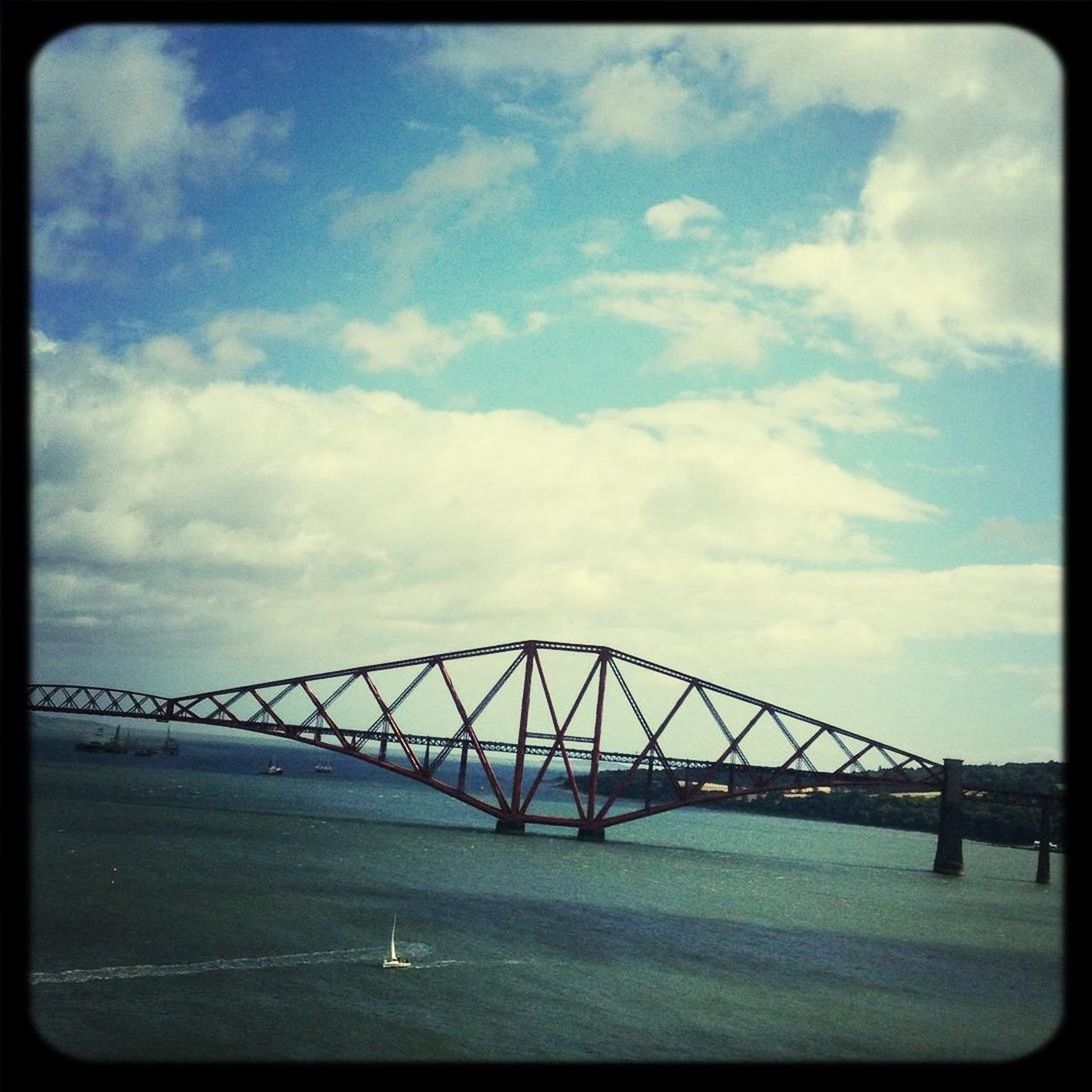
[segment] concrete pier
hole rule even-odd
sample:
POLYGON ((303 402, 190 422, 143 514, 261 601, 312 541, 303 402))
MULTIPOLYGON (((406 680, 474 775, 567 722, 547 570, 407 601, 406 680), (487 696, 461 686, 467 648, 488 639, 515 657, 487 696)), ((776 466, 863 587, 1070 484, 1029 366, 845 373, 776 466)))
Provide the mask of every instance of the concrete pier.
POLYGON ((578 828, 577 833, 578 840, 583 840, 601 842, 605 841, 605 831, 601 828, 578 828))
POLYGON ((499 819, 496 823, 495 832, 499 834, 521 834, 525 833, 525 822, 518 820, 507 820, 499 819))
POLYGON ((944 759, 944 779, 940 802, 940 821, 933 871, 941 874, 959 876, 964 874, 962 847, 962 759, 944 759))

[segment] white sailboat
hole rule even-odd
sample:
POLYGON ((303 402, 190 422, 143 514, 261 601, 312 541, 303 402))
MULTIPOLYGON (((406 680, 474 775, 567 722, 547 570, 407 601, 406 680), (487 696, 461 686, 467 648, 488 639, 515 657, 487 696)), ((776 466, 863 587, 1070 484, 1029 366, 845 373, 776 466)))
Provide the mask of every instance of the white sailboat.
POLYGON ((410 962, 399 957, 396 950, 395 934, 397 919, 396 914, 392 926, 390 942, 390 952, 389 957, 384 959, 382 963, 382 968, 407 968, 413 966, 410 962))

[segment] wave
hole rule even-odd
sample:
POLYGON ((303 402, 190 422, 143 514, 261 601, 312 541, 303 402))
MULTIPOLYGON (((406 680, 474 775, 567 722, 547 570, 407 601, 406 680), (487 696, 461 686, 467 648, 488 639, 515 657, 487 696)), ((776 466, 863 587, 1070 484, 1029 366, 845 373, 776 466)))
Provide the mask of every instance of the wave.
MULTIPOLYGON (((258 970, 315 964, 335 963, 372 962, 379 963, 385 953, 385 949, 378 947, 337 950, 227 959, 218 959, 179 964, 146 964, 32 973, 31 984, 76 983, 101 980, 189 975, 228 971, 258 970)), ((407 943, 399 946, 409 958, 422 958, 430 952, 430 945, 407 943)))

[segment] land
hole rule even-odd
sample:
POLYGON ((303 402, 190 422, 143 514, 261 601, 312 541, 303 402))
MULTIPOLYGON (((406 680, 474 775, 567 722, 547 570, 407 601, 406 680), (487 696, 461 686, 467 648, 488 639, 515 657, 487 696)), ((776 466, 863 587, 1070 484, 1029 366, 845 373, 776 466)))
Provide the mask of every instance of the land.
MULTIPOLYGON (((1011 795, 1002 799, 965 799, 963 806, 963 835, 971 840, 1030 848, 1040 836, 1040 794, 1058 798, 1052 809, 1051 841, 1063 852, 1066 844, 1066 816, 1063 798, 1067 770, 1064 762, 964 765, 963 785, 1011 795), (1029 797, 1025 803, 1011 802, 1023 793, 1029 797)), ((939 794, 864 787, 829 791, 818 788, 717 799, 714 793, 706 806, 796 818, 928 832, 936 832, 939 821, 939 794)), ((650 803, 666 803, 675 796, 675 789, 662 774, 653 775, 650 803)), ((600 796, 609 795, 622 774, 614 771, 600 771, 597 781, 600 796)), ((646 781, 641 777, 622 790, 621 796, 645 800, 646 781)))
MULTIPOLYGON (((862 787, 839 791, 802 790, 723 799, 711 792, 708 807, 743 810, 759 814, 935 833, 939 822, 939 794, 862 787)), ((1051 841, 1063 852, 1067 841, 1065 799, 1066 765, 1063 761, 1032 763, 966 764, 963 768, 963 785, 1011 794, 1044 794, 1058 797, 1052 813, 1051 841)), ((968 840, 1031 848, 1040 835, 1040 807, 1034 798, 1023 804, 990 800, 967 799, 963 806, 963 834, 968 840)), ((33 714, 34 730, 77 738, 90 738, 102 722, 33 714)), ((662 773, 653 774, 650 803, 666 803, 675 797, 674 787, 662 773)), ((600 798, 610 794, 622 775, 622 771, 600 770, 597 781, 600 798)), ((620 796, 644 801, 647 783, 643 775, 624 788, 620 796)))

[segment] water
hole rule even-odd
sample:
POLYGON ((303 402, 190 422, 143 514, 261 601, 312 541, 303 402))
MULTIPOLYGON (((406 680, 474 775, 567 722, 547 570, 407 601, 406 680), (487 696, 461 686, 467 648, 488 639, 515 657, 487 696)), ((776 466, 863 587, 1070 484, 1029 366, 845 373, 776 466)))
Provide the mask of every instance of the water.
POLYGON ((930 835, 690 809, 612 828, 605 844, 578 842, 572 832, 531 828, 526 836, 497 836, 488 817, 415 784, 336 755, 332 774, 314 774, 314 749, 207 729, 180 730, 181 755, 146 758, 75 752, 79 731, 55 720, 34 739, 32 790, 30 1016, 39 1035, 54 1051, 79 1060, 163 1062, 528 1062, 997 1061, 1020 1058, 1048 1042, 1063 1019, 1063 858, 1055 856, 1051 886, 1035 885, 1033 853, 966 842, 966 877, 946 878, 930 872, 936 842, 930 835), (414 962, 412 970, 379 970, 395 913, 401 952, 414 962), (271 754, 286 770, 280 778, 259 775, 271 754))

